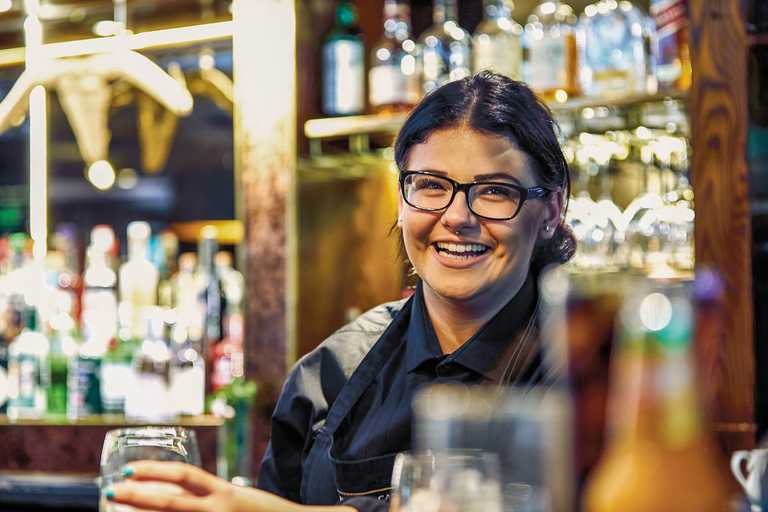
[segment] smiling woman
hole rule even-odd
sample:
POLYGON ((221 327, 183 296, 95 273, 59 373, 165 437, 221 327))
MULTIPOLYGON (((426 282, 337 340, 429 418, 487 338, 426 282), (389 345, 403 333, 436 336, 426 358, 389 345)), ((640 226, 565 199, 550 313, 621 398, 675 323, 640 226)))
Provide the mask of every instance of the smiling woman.
POLYGON ((118 502, 162 510, 222 510, 255 511, 304 510, 304 505, 336 505, 362 511, 386 511, 395 455, 411 448, 411 402, 419 387, 435 383, 454 383, 531 386, 552 384, 557 370, 545 366, 537 334, 537 274, 547 264, 565 262, 575 251, 574 239, 562 222, 569 183, 567 170, 548 111, 523 84, 487 72, 446 85, 427 96, 410 115, 397 139, 395 153, 400 173, 399 225, 407 254, 420 280, 412 298, 374 308, 338 331, 298 362, 289 376, 273 416, 272 438, 263 462, 257 489, 238 489, 195 468, 143 462, 125 472, 133 481, 116 487, 108 496, 118 502), (145 480, 168 481, 183 487, 182 495, 160 497, 140 485, 145 480))

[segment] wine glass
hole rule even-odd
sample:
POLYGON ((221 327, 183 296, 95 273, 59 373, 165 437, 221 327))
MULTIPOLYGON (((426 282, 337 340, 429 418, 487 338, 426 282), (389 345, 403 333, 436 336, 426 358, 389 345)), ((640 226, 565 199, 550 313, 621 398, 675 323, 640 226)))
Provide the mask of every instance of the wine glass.
POLYGON ((395 512, 441 512, 445 511, 466 512, 502 512, 502 500, 498 455, 480 450, 446 450, 436 451, 406 452, 398 454, 394 464, 392 482, 393 487, 390 511, 395 512))
MULTIPOLYGON (((181 427, 167 426, 147 426, 116 429, 107 432, 103 445, 100 466, 101 476, 98 480, 100 491, 100 512, 120 512, 134 510, 130 507, 111 503, 105 499, 106 489, 124 478, 122 472, 125 465, 139 460, 176 461, 201 466, 201 461, 198 446, 194 432, 181 427)), ((162 487, 162 491, 179 492, 179 487, 170 484, 154 483, 158 488, 162 487)))

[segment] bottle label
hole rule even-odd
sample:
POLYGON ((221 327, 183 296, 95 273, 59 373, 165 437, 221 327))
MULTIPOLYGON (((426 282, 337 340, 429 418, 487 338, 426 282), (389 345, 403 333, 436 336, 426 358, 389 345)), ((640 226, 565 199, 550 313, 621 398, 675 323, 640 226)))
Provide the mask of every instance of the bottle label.
POLYGON ((125 400, 131 383, 132 375, 132 368, 130 363, 117 361, 104 362, 102 367, 101 390, 101 395, 104 412, 109 413, 115 413, 119 414, 124 412, 125 400))
POLYGON ((170 391, 172 404, 177 408, 179 414, 188 415, 198 415, 203 414, 204 410, 205 378, 205 370, 203 365, 190 365, 175 369, 171 377, 171 387, 170 391))
POLYGON ((133 373, 132 385, 126 400, 126 416, 132 419, 147 421, 166 421, 174 417, 175 411, 170 401, 169 386, 167 380, 162 376, 150 374, 139 374, 133 373))
POLYGON ((106 348, 108 341, 114 337, 118 320, 116 295, 113 290, 109 289, 92 288, 85 291, 83 295, 83 308, 82 317, 84 333, 84 338, 89 341, 95 341, 97 345, 102 345, 106 348))
POLYGON ((656 26, 656 37, 661 40, 674 34, 683 28, 687 26, 688 21, 687 12, 687 4, 686 0, 653 0, 651 3, 650 12, 656 26))
POLYGON ((364 109, 364 48, 361 41, 345 40, 332 41, 324 47, 323 64, 323 111, 330 115, 342 115, 361 114, 364 109))
POLYGON ((433 46, 427 45, 422 50, 423 93, 429 93, 446 83, 468 77, 470 72, 469 48, 467 44, 453 44, 449 47, 439 43, 433 46))
POLYGON ((531 41, 530 48, 530 85, 534 90, 544 91, 566 87, 567 62, 566 41, 564 36, 558 36, 545 35, 540 39, 531 41))
POLYGON ((412 104, 416 102, 418 97, 418 86, 415 72, 407 76, 397 63, 379 65, 372 68, 369 73, 370 101, 371 106, 377 106, 403 104, 412 104))
POLYGON ((9 383, 8 372, 4 366, 0 365, 0 414, 4 413, 6 410, 10 391, 9 387, 9 383))
POLYGON ((75 417, 99 414, 102 412, 101 385, 101 360, 95 358, 75 357, 71 362, 68 374, 68 414, 75 417))
POLYGON ((27 354, 21 354, 10 359, 9 364, 9 406, 13 408, 26 409, 34 408, 36 404, 36 399, 40 390, 40 373, 41 367, 39 359, 35 356, 27 354))

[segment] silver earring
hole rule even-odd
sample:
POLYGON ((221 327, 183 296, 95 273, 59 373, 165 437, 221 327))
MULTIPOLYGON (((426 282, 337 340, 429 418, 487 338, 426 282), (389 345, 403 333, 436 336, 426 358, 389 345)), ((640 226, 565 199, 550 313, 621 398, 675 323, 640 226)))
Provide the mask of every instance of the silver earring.
POLYGON ((544 230, 545 232, 549 232, 551 228, 551 226, 549 225, 545 225, 544 230))

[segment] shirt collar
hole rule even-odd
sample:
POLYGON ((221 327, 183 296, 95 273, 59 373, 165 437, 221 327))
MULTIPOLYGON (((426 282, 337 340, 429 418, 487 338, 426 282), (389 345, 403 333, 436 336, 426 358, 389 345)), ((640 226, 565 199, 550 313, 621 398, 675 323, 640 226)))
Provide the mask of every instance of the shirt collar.
POLYGON ((406 368, 409 373, 428 360, 442 358, 443 354, 431 322, 426 311, 423 295, 423 285, 419 280, 414 293, 410 319, 406 332, 406 368))
POLYGON ((515 342, 525 336, 536 306, 537 295, 535 279, 530 272, 519 292, 487 323, 473 336, 456 351, 447 356, 443 354, 424 304, 422 284, 418 284, 415 292, 411 316, 406 333, 406 363, 407 371, 411 372, 427 360, 445 358, 472 370, 495 382, 500 381, 505 371, 505 364, 519 347, 515 342))

